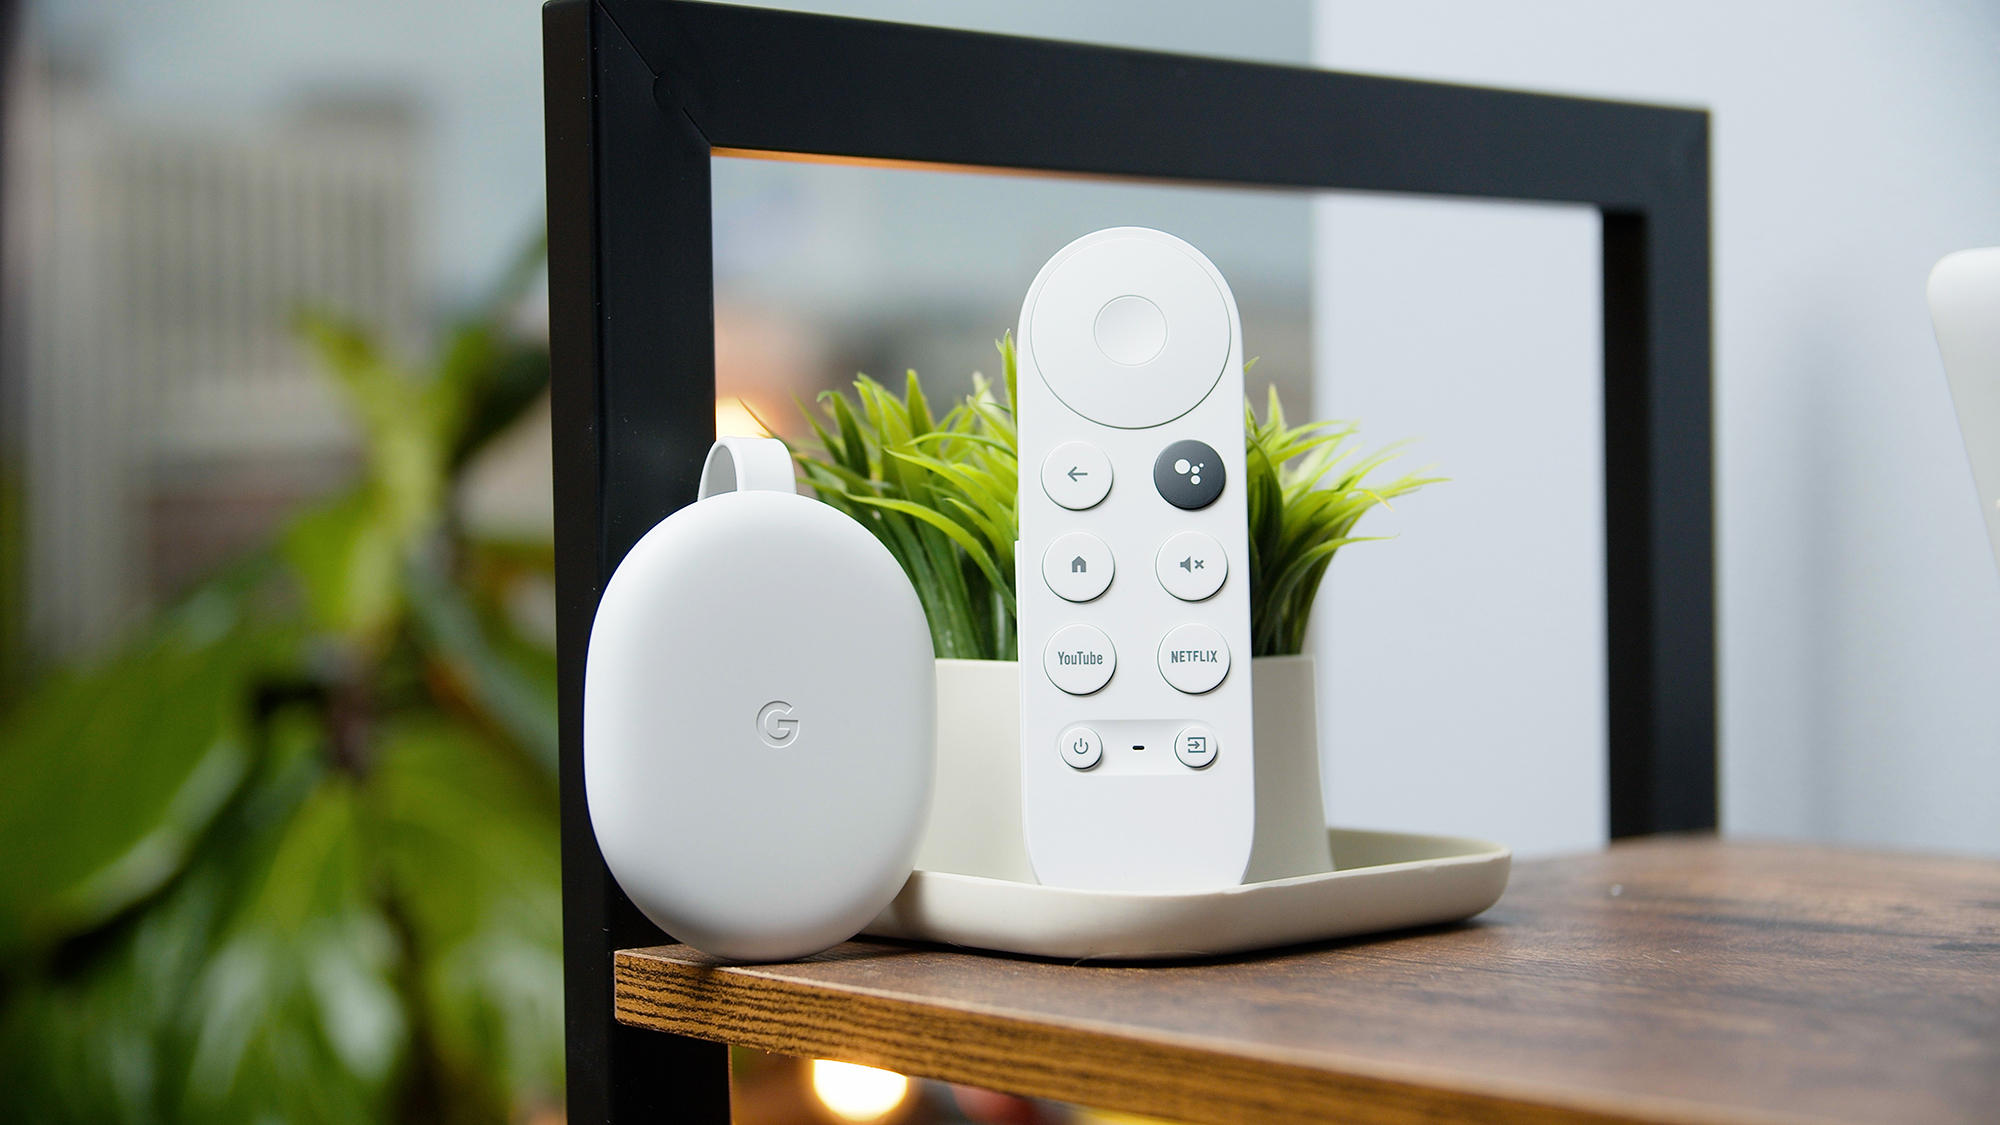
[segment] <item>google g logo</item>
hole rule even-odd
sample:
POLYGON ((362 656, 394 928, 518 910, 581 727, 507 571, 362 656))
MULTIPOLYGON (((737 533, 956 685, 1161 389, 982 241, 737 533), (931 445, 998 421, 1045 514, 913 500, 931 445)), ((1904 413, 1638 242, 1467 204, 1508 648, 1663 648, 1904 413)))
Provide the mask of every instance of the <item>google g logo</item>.
POLYGON ((782 700, 774 700, 764 705, 757 714, 758 733, 766 745, 775 748, 785 748, 795 743, 798 734, 799 720, 792 717, 792 705, 782 700))

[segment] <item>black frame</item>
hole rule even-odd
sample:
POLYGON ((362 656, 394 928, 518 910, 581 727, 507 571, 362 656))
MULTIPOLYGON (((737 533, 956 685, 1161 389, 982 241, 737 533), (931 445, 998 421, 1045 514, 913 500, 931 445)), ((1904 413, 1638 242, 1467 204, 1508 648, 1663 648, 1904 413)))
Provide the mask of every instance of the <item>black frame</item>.
POLYGON ((728 1121, 726 1047, 615 1024, 611 951, 665 940, 626 900, 606 871, 589 825, 581 774, 582 659, 599 590, 624 553, 652 524, 691 499, 713 434, 713 292, 709 161, 715 152, 1077 174, 1267 188, 1345 189, 1592 204, 1602 211, 1611 835, 1618 837, 1716 826, 1708 120, 1706 112, 1457 86, 673 0, 553 0, 544 8, 569 1100, 571 1122, 728 1121))

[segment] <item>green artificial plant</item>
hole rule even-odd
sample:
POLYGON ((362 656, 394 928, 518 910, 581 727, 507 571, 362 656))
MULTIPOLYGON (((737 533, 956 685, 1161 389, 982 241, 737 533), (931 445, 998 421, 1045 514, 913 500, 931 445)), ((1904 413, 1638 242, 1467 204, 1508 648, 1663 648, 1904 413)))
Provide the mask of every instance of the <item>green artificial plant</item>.
POLYGON ((365 438, 363 468, 350 489, 295 519, 279 541, 194 589, 108 658, 49 677, 0 719, 0 1117, 51 1124, 513 1122, 560 1105, 563 1078, 553 653, 505 612, 511 589, 549 579, 549 544, 478 539, 454 515, 455 482, 474 453, 540 396, 548 378, 547 349, 509 326, 541 259, 537 245, 476 313, 449 327, 435 361, 420 370, 398 364, 367 329, 322 314, 302 317, 299 334, 344 392, 365 438))
POLYGON ((818 498, 850 514, 875 534, 903 566, 925 608, 938 658, 1013 659, 1016 649, 1014 567, 1017 443, 1014 422, 1016 361, 1011 337, 999 342, 1008 403, 1004 408, 994 399, 989 381, 975 372, 975 389, 938 420, 933 418, 916 372, 907 372, 904 398, 863 374, 854 383, 860 411, 840 392, 823 392, 819 399, 832 429, 806 412, 820 447, 817 455, 794 454, 818 498))
MULTIPOLYGON (((818 398, 824 420, 805 410, 818 449, 793 451, 806 481, 820 499, 846 512, 871 530, 902 564, 926 609, 938 657, 1011 660, 1016 658, 1014 546, 1018 533, 1015 504, 1018 475, 1016 351, 1010 335, 997 342, 1008 401, 996 401, 989 380, 975 372, 973 392, 935 419, 916 371, 907 372, 903 397, 863 373, 854 382, 856 403, 839 391, 824 391, 818 398)), ((1377 483, 1367 478, 1398 452, 1393 446, 1362 457, 1351 444, 1357 425, 1331 421, 1288 427, 1274 386, 1262 423, 1245 403, 1253 656, 1298 654, 1324 572, 1341 546, 1360 541, 1353 528, 1367 510, 1442 479, 1410 474, 1377 483)))
POLYGON ((1359 431, 1355 422, 1324 421, 1288 428, 1276 388, 1270 388, 1265 418, 1261 423, 1245 402, 1252 642, 1254 656, 1301 653, 1311 612, 1326 569, 1341 546, 1366 540, 1351 534, 1356 523, 1370 509, 1444 478, 1408 474, 1375 484, 1366 478, 1399 452, 1395 445, 1364 456, 1346 443, 1359 431))

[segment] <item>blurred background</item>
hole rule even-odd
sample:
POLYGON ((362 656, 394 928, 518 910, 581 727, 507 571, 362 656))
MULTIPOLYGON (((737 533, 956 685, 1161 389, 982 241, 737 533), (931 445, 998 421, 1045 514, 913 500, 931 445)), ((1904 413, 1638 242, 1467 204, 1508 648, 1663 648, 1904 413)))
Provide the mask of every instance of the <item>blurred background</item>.
MULTIPOLYGON (((38 0, 10 5, 0 190, 0 777, 0 1106, 29 1121, 557 1119, 562 1078, 553 784, 552 633, 539 10, 530 0, 38 0)), ((2000 242, 2000 11, 1976 2, 1781 4, 1292 0, 823 0, 780 7, 1295 64, 1707 107, 1713 112, 1723 830, 2000 855, 2000 597, 1922 301, 1924 274, 1947 251, 2000 242)), ((971 389, 1042 261, 1071 238, 1108 224, 1158 225, 1206 250, 1240 300, 1255 397, 1276 386, 1293 418, 1356 418, 1367 446, 1409 438, 1404 468, 1433 465, 1451 481, 1370 516, 1362 531, 1398 538, 1341 553, 1315 619, 1328 817, 1344 825, 1490 836, 1532 858, 1605 840, 1602 496, 1597 216, 1585 208, 1116 184, 719 159, 714 164, 718 430, 803 435, 798 401, 854 378, 921 371, 934 398, 971 389)), ((1084 1113, 738 1053, 756 1120, 1058 1120, 1084 1113)))

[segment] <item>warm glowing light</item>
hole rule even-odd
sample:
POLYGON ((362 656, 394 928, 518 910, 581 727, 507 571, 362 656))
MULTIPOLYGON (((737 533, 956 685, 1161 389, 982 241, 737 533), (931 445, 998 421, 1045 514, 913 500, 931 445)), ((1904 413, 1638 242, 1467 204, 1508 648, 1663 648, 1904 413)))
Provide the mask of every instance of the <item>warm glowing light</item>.
POLYGON ((750 408, 740 397, 717 399, 715 415, 717 437, 732 436, 763 437, 771 436, 757 420, 750 408))
POLYGON ((815 1094, 828 1109, 844 1120, 858 1122, 874 1121, 883 1117, 901 1105, 909 1090, 909 1080, 903 1075, 876 1068, 827 1060, 815 1060, 812 1064, 812 1087, 815 1094))

